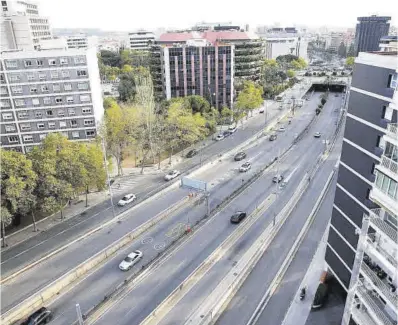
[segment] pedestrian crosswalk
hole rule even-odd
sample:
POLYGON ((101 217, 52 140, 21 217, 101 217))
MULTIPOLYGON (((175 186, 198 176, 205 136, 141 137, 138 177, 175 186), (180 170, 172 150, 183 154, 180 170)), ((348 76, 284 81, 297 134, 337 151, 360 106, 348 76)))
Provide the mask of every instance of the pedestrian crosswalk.
POLYGON ((127 177, 116 179, 112 185, 111 184, 111 188, 113 195, 121 194, 122 193, 126 193, 129 189, 133 190, 136 184, 139 183, 139 179, 135 176, 131 177, 127 177))

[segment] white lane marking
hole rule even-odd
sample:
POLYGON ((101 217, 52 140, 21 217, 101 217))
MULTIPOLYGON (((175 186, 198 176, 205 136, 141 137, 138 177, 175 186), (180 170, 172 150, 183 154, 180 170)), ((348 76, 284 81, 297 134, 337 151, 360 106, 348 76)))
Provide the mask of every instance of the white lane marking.
POLYGON ((153 246, 155 250, 161 250, 165 248, 166 244, 165 242, 161 242, 163 243, 158 243, 153 246))
POLYGON ((145 237, 147 238, 143 238, 141 241, 141 244, 148 244, 153 242, 153 237, 145 237))

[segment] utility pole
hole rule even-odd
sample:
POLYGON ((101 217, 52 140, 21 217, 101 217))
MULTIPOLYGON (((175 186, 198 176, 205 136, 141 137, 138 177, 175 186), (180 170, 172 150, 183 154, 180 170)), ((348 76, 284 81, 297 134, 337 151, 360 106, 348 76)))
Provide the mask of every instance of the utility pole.
POLYGON ((78 323, 79 325, 83 325, 84 323, 83 324, 83 319, 81 311, 80 306, 79 304, 76 304, 76 308, 78 323))
POLYGON ((113 195, 111 187, 110 179, 108 170, 108 166, 106 158, 106 151, 105 140, 106 139, 102 138, 102 144, 104 157, 104 161, 107 178, 108 185, 110 196, 110 200, 112 208, 112 213, 114 218, 115 216, 115 210, 113 200, 113 195))
MULTIPOLYGON (((280 149, 278 149, 278 154, 276 164, 276 178, 277 176, 276 183, 275 194, 276 196, 275 201, 277 201, 279 192, 279 165, 280 153, 280 149)), ((275 226, 276 222, 276 205, 275 208, 273 218, 273 226, 275 226)))

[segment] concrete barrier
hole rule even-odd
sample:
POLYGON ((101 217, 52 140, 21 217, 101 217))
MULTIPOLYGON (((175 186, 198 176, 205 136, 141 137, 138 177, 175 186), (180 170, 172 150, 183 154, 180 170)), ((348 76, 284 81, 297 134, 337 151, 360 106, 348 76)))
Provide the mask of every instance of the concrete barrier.
POLYGON ((11 324, 25 317, 40 307, 62 290, 111 256, 122 247, 131 242, 158 222, 165 218, 189 202, 193 203, 200 199, 199 195, 195 199, 191 200, 186 196, 174 205, 159 213, 158 215, 139 226, 92 257, 82 263, 45 287, 41 290, 2 315, 2 324, 5 325, 11 324))

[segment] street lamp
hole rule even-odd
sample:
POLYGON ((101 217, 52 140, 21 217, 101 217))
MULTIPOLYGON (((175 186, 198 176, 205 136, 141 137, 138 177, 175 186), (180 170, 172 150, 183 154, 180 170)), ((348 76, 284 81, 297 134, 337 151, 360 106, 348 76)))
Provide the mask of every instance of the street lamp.
POLYGON ((115 210, 113 200, 113 194, 112 192, 110 178, 108 170, 108 166, 106 156, 106 151, 105 140, 103 137, 101 140, 103 149, 104 161, 107 178, 108 185, 110 196, 110 200, 112 208, 112 213, 114 218, 115 216, 115 210))

